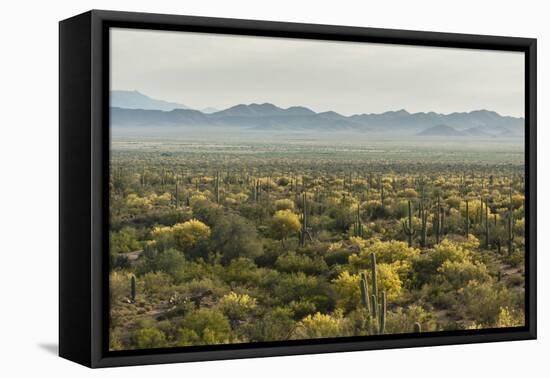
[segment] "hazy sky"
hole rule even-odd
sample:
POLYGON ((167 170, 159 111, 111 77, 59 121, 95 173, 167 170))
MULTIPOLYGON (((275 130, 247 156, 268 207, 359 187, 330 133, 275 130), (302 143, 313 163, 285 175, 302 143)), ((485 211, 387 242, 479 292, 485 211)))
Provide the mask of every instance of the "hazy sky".
POLYGON ((404 109, 410 112, 431 111, 445 113, 487 109, 496 111, 503 115, 524 116, 524 53, 340 42, 257 37, 124 29, 111 29, 111 89, 137 90, 154 98, 181 103, 193 108, 213 107, 222 109, 241 103, 272 103, 281 107, 302 105, 318 112, 332 110, 346 115, 404 109))

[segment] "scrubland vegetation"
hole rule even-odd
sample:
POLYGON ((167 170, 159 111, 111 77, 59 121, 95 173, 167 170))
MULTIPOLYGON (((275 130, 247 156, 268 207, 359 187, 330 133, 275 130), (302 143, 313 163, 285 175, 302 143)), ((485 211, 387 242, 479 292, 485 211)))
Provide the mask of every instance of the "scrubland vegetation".
POLYGON ((116 350, 271 341, 520 326, 524 324, 525 187, 523 161, 503 156, 468 155, 436 153, 416 153, 413 159, 405 153, 345 152, 296 144, 290 154, 274 148, 209 146, 168 148, 152 144, 112 150, 110 190, 110 258, 110 349, 116 350))

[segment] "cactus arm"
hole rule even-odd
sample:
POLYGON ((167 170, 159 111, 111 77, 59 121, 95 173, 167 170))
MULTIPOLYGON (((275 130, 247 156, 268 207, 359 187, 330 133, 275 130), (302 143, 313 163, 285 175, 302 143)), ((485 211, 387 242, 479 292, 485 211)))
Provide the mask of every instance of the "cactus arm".
POLYGON ((382 291, 381 296, 380 304, 379 317, 379 334, 383 334, 385 333, 386 315, 386 295, 385 291, 382 291))

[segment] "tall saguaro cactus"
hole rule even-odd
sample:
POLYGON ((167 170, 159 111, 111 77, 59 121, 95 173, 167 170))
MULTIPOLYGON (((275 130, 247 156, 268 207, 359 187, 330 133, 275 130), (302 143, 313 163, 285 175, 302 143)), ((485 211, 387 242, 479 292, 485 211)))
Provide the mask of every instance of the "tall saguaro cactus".
POLYGON ((404 232, 408 239, 408 246, 412 248, 412 239, 416 232, 414 228, 413 223, 412 216, 413 218, 412 211, 411 202, 409 199, 408 204, 408 220, 407 222, 403 221, 402 223, 402 227, 404 232))
POLYGON ((425 206, 425 201, 423 196, 420 203, 420 210, 421 228, 420 243, 422 247, 426 247, 427 231, 427 224, 428 212, 425 206))
POLYGON ((253 198, 255 203, 259 201, 260 196, 261 192, 261 183, 259 179, 258 180, 254 180, 253 194, 253 198))
POLYGON ((384 290, 378 295, 377 268, 376 257, 375 253, 370 254, 371 262, 372 293, 369 298, 369 292, 366 272, 361 272, 360 277, 361 302, 367 313, 367 320, 368 330, 370 334, 382 334, 385 332, 386 316, 386 294, 384 290))
POLYGON ((305 246, 306 238, 312 239, 308 229, 308 218, 307 199, 306 192, 302 193, 302 213, 301 220, 300 241, 300 245, 301 247, 305 246))
POLYGON ((479 220, 479 224, 481 225, 483 224, 484 212, 484 204, 483 197, 480 197, 480 204, 479 215, 480 213, 479 220))
POLYGON ((368 292, 368 286, 367 277, 365 273, 366 272, 361 272, 360 276, 361 278, 360 284, 361 294, 361 299, 363 307, 367 310, 368 313, 370 313, 370 300, 368 292))
POLYGON ((175 193, 174 197, 175 207, 178 208, 179 206, 179 195, 178 180, 177 173, 175 176, 175 193))
POLYGON ((512 191, 512 189, 510 189, 510 190, 510 201, 507 220, 507 239, 508 253, 510 256, 513 252, 513 247, 514 235, 513 228, 514 224, 513 215, 512 191))
POLYGON ((356 220, 354 228, 355 228, 355 236, 359 237, 363 237, 364 233, 363 224, 362 225, 361 215, 360 204, 358 204, 357 209, 356 220))
POLYGON ((379 310, 378 327, 379 325, 378 333, 380 334, 384 334, 385 332, 386 316, 386 295, 385 291, 382 291, 380 299, 379 310))
POLYGON ((466 214, 465 223, 466 229, 465 234, 466 238, 469 238, 470 225, 469 210, 469 202, 467 199, 465 202, 466 209, 465 207, 466 214))
POLYGON ((136 297, 136 279, 134 275, 131 276, 130 285, 130 299, 131 303, 135 303, 136 297))
POLYGON ((378 295, 377 274, 377 272, 376 253, 371 253, 370 257, 371 259, 371 264, 372 284, 373 294, 376 298, 378 295))
POLYGON ((215 193, 216 203, 219 204, 220 202, 220 178, 219 171, 216 172, 215 181, 215 189, 214 187, 215 193))
POLYGON ((489 230, 489 212, 488 199, 486 196, 485 201, 485 249, 489 249, 489 237, 490 239, 489 230))
POLYGON ((141 178, 140 176, 141 180, 140 180, 141 182, 141 186, 144 187, 145 187, 146 183, 146 173, 145 166, 143 166, 142 169, 141 178))
POLYGON ((438 196, 437 199, 436 211, 434 223, 434 228, 436 240, 436 244, 439 244, 441 240, 442 226, 441 205, 440 196, 438 196))

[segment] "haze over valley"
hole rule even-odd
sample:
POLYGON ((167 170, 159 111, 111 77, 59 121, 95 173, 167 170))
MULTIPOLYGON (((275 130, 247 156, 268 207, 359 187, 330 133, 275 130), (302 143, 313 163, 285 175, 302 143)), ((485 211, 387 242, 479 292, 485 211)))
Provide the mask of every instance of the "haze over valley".
POLYGON ((111 123, 114 137, 150 137, 154 136, 171 137, 195 137, 199 135, 216 139, 220 137, 255 139, 271 138, 275 141, 303 135, 316 139, 337 141, 351 135, 359 142, 378 140, 397 140, 409 137, 416 141, 429 140, 440 140, 459 143, 466 141, 493 143, 498 142, 517 144, 523 144, 524 119, 519 117, 502 116, 491 110, 479 110, 446 114, 431 112, 410 113, 405 110, 389 111, 377 114, 358 114, 346 116, 333 111, 317 112, 300 105, 284 108, 269 103, 257 104, 239 104, 220 111, 211 108, 200 110, 191 109, 181 104, 154 99, 136 91, 112 91, 111 123))

